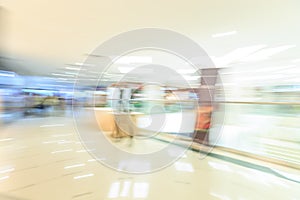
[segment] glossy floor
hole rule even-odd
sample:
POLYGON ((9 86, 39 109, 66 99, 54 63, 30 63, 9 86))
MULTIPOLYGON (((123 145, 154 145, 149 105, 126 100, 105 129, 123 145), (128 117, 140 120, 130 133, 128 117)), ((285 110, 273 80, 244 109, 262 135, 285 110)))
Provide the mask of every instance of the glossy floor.
MULTIPOLYGON (((0 199, 48 200, 88 199, 92 200, 113 199, 171 199, 175 200, 180 199, 196 200, 203 199, 208 200, 212 199, 233 200, 259 200, 274 199, 295 200, 300 199, 300 183, 265 172, 210 156, 200 159, 200 153, 189 150, 173 163, 158 171, 145 174, 136 174, 124 173, 108 167, 95 160, 83 146, 79 139, 72 119, 63 117, 47 117, 45 118, 28 118, 6 125, 1 126, 0 139, 0 199)), ((155 149, 164 148, 166 143, 156 140, 149 139, 142 142, 135 142, 135 140, 124 139, 120 141, 111 141, 119 147, 130 152, 137 152, 141 149, 155 149)))

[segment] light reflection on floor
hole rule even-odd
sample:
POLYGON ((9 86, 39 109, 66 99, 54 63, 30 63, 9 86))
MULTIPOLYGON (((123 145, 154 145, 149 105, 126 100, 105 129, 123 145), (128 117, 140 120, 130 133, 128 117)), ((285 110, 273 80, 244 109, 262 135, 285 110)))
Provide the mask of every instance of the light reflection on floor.
MULTIPOLYGON (((72 119, 61 117, 49 117, 45 118, 26 119, 1 127, 0 142, 0 199, 28 199, 32 200, 75 199, 178 199, 222 199, 226 200, 269 199, 300 199, 300 184, 283 179, 267 173, 251 169, 210 157, 200 160, 197 152, 188 151, 172 165, 154 173, 136 175, 118 172, 98 163, 81 144, 75 131, 72 119)), ((146 140, 128 145, 128 141, 124 140, 117 144, 131 151, 140 150, 143 146, 158 148, 166 144, 156 140, 146 140)))

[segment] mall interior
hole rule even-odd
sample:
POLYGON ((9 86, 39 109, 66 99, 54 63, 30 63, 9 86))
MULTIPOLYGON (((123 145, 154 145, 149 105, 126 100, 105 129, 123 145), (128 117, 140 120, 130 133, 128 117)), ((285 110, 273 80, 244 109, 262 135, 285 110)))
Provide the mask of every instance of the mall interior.
POLYGON ((116 199, 183 200, 300 200, 300 25, 300 0, 254 0, 250 1, 232 0, 188 0, 184 1, 158 0, 80 0, 76 1, 66 0, 2 0, 0 4, 0 200, 95 200, 116 199))

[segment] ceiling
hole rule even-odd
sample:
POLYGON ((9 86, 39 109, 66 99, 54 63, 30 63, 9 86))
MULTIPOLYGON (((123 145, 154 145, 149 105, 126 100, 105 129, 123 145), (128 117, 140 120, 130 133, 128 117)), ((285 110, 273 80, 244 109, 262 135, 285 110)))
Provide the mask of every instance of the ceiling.
MULTIPOLYGON (((98 45, 117 34, 139 28, 153 27, 173 30, 187 36, 201 45, 212 58, 217 66, 225 69, 220 72, 231 76, 224 76, 224 81, 238 80, 241 74, 235 72, 254 72, 261 68, 272 69, 272 67, 292 67, 297 68, 300 62, 296 61, 300 58, 300 29, 298 25, 300 18, 299 8, 300 0, 267 0, 263 1, 255 0, 251 1, 229 0, 225 1, 217 0, 190 0, 184 1, 158 0, 146 1, 135 0, 127 1, 113 0, 109 1, 99 0, 78 1, 64 0, 54 0, 50 1, 42 0, 29 0, 25 1, 11 0, 2 0, 1 21, 2 47, 5 57, 16 59, 17 66, 24 73, 53 76, 75 70, 71 68, 85 61, 86 55, 93 51, 98 45)), ((119 68, 127 66, 123 63, 116 63, 108 74, 123 75, 119 68)), ((185 69, 189 66, 177 63, 168 62, 169 65, 177 70, 185 69)), ((166 57, 157 60, 164 65, 167 61, 166 57)), ((153 52, 149 54, 154 58, 153 52)), ((130 62, 130 66, 136 65, 130 62)))

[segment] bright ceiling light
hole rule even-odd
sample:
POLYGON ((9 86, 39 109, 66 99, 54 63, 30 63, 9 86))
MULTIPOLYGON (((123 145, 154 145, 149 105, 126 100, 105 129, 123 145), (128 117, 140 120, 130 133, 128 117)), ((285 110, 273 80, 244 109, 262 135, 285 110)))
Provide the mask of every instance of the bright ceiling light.
POLYGON ((214 62, 216 66, 220 67, 224 67, 232 63, 240 60, 261 49, 266 47, 267 46, 263 44, 261 45, 256 45, 239 48, 238 48, 227 54, 223 56, 218 58, 214 57, 211 57, 214 62))
POLYGON ((285 45, 281 46, 272 48, 263 49, 253 54, 242 59, 240 60, 244 62, 255 61, 259 61, 268 59, 269 57, 281 52, 288 50, 288 49, 296 47, 296 45, 285 45))
POLYGON ((81 68, 70 67, 66 67, 66 69, 71 70, 80 70, 81 68))
POLYGON ((140 63, 146 64, 148 63, 152 63, 152 57, 144 56, 122 56, 124 57, 116 58, 118 59, 114 61, 114 63, 119 64, 123 64, 140 63))
POLYGON ((80 179, 94 176, 94 174, 90 173, 92 174, 87 174, 73 177, 73 179, 80 179))
POLYGON ((79 167, 85 166, 85 164, 83 163, 79 163, 81 164, 77 164, 64 167, 64 169, 69 169, 79 167))
POLYGON ((15 168, 9 168, 7 169, 1 170, 0 173, 6 173, 11 172, 15 170, 15 168))
POLYGON ((213 192, 211 192, 210 195, 219 198, 217 199, 226 200, 230 200, 232 199, 222 194, 217 194, 213 192))
POLYGON ((78 72, 65 72, 65 74, 76 75, 78 75, 78 72))
POLYGON ((102 76, 109 77, 122 77, 125 75, 121 74, 116 74, 118 73, 114 74, 104 73, 104 75, 102 76))
POLYGON ((134 69, 134 67, 118 67, 118 69, 120 72, 124 74, 125 73, 127 73, 134 69))
POLYGON ((78 67, 85 66, 92 67, 96 65, 93 64, 85 63, 77 62, 73 64, 66 64, 70 66, 75 66, 77 68, 78 67))
POLYGON ((237 34, 237 31, 234 30, 234 31, 227 32, 214 34, 212 36, 213 38, 222 37, 226 36, 233 35, 237 34))
POLYGON ((56 73, 52 73, 53 76, 57 76, 70 77, 74 77, 74 75, 68 74, 62 74, 56 73))
POLYGON ((9 176, 3 176, 5 177, 0 177, 0 181, 4 180, 9 178, 9 176))

